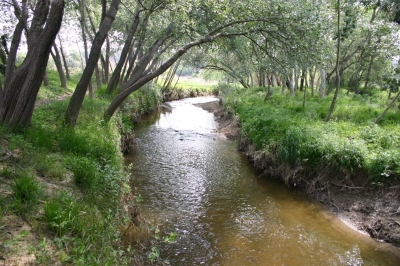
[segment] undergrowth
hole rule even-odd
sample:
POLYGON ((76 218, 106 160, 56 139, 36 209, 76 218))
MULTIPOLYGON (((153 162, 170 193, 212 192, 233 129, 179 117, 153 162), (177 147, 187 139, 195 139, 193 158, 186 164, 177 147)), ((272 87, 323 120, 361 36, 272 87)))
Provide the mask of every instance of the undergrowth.
POLYGON ((279 164, 287 165, 293 169, 299 167, 304 169, 327 168, 331 168, 337 177, 353 177, 358 173, 362 173, 362 184, 383 183, 394 183, 400 177, 400 113, 394 108, 390 109, 378 126, 373 122, 388 104, 387 96, 383 93, 374 93, 374 96, 362 95, 346 95, 341 91, 330 122, 323 122, 331 102, 331 96, 322 98, 307 96, 305 108, 303 105, 303 95, 298 91, 294 97, 281 93, 281 88, 272 88, 272 95, 263 101, 267 92, 265 88, 255 88, 245 89, 226 86, 219 86, 221 100, 225 108, 238 116, 243 136, 247 137, 252 145, 266 154, 275 157, 279 164))
POLYGON ((48 238, 54 240, 45 242, 67 252, 64 263, 75 265, 127 265, 133 257, 132 251, 120 245, 121 230, 126 224, 126 216, 123 199, 128 197, 130 192, 129 175, 125 169, 119 146, 120 140, 120 131, 119 126, 121 118, 118 114, 110 123, 103 123, 101 115, 109 102, 102 99, 85 99, 76 129, 72 129, 62 125, 63 115, 66 109, 67 101, 56 101, 38 107, 34 113, 31 126, 18 133, 14 133, 5 128, 1 128, 2 154, 13 154, 0 164, 0 178, 10 185, 11 196, 0 195, 0 202, 9 207, 2 207, 1 215, 12 213, 23 216, 34 225, 46 224, 46 228, 37 228, 37 230, 44 233, 49 230, 54 233, 46 233, 48 238))

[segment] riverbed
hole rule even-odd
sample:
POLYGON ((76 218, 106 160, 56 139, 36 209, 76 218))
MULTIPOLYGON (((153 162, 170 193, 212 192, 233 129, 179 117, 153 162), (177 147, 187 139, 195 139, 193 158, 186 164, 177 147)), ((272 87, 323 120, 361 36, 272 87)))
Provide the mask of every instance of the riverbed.
POLYGON ((160 258, 170 265, 400 265, 400 253, 398 249, 388 244, 379 242, 350 228, 316 202, 298 190, 291 190, 279 183, 259 178, 258 174, 248 162, 246 157, 236 150, 236 143, 220 137, 216 132, 217 124, 212 114, 193 104, 218 100, 211 97, 200 97, 166 103, 161 111, 153 114, 143 120, 135 129, 138 145, 134 153, 126 156, 127 165, 132 163, 132 173, 135 193, 141 195, 141 214, 151 223, 165 233, 175 232, 177 236, 173 243, 160 246, 160 258))

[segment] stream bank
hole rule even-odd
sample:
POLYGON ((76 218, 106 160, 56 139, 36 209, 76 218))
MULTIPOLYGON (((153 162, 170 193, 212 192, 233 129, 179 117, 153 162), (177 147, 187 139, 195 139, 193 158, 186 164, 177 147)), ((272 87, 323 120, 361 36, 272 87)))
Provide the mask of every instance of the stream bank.
POLYGON ((292 176, 297 169, 289 169, 286 167, 278 164, 276 158, 269 156, 262 152, 255 149, 244 136, 239 135, 240 130, 237 119, 230 113, 225 111, 221 105, 215 102, 199 104, 196 105, 214 114, 218 123, 217 133, 230 140, 237 140, 239 150, 245 153, 248 159, 252 162, 254 166, 260 173, 260 177, 277 179, 287 184, 290 189, 302 189, 311 197, 316 199, 325 205, 327 209, 334 213, 345 223, 350 227, 362 233, 367 234, 373 238, 393 244, 395 246, 400 247, 400 215, 399 186, 385 187, 349 186, 344 183, 334 182, 327 177, 323 179, 312 182, 312 177, 305 177, 300 174, 299 179, 308 180, 307 182, 297 182, 293 181, 289 182, 281 174, 286 172, 292 176), (315 182, 322 184, 317 189, 306 184, 311 184, 315 185, 315 182))

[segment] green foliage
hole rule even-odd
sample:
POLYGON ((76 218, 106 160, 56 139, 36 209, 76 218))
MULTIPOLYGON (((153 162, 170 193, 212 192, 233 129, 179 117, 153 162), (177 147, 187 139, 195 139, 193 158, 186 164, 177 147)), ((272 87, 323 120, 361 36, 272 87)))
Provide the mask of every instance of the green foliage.
POLYGON ((74 233, 81 231, 76 220, 78 217, 80 211, 79 208, 82 208, 75 198, 70 195, 68 195, 65 191, 61 191, 58 195, 54 196, 50 201, 46 202, 44 207, 45 215, 46 220, 50 228, 56 232, 58 236, 64 236, 67 232, 74 233))
POLYGON ((66 246, 70 247, 69 256, 70 261, 75 265, 110 265, 118 263, 118 261, 122 262, 118 257, 123 255, 123 251, 115 252, 114 245, 119 233, 115 227, 113 215, 103 216, 96 209, 83 200, 62 190, 59 194, 53 195, 51 200, 46 203, 44 208, 45 214, 45 218, 50 229, 54 231, 58 236, 54 241, 59 248, 66 246))
POLYGON ((11 185, 13 201, 13 206, 15 211, 20 214, 24 214, 32 209, 37 203, 39 199, 42 190, 37 181, 31 176, 24 176, 17 179, 11 185))
POLYGON ((89 189, 95 186, 97 179, 97 175, 98 166, 95 161, 89 159, 89 158, 77 156, 71 156, 67 158, 66 163, 69 169, 72 171, 75 184, 82 189, 89 189))
POLYGON ((331 100, 327 97, 323 99, 308 97, 306 107, 302 108, 302 100, 301 96, 289 97, 276 92, 264 103, 265 92, 262 88, 239 89, 230 89, 224 89, 220 96, 224 105, 228 110, 232 110, 238 116, 242 131, 257 148, 276 153, 277 159, 282 163, 293 166, 302 165, 310 168, 321 165, 335 169, 344 174, 353 174, 359 169, 368 173, 370 180, 382 182, 389 181, 400 176, 400 131, 398 123, 398 112, 390 109, 381 126, 371 124, 386 106, 386 98, 379 95, 373 97, 369 96, 352 97, 341 93, 331 121, 327 123, 323 122, 331 100))

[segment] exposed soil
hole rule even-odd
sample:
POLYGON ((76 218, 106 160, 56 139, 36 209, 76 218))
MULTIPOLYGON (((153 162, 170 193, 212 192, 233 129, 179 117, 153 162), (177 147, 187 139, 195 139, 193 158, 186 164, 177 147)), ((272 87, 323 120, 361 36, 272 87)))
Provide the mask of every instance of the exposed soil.
POLYGON ((240 130, 237 119, 232 114, 227 112, 223 110, 218 102, 209 102, 205 103, 199 103, 195 105, 211 113, 213 113, 218 123, 218 127, 215 132, 219 135, 219 137, 231 140, 237 140, 240 130))
MULTIPOLYGON (((331 211, 350 227, 362 233, 367 234, 379 241, 391 243, 400 248, 400 185, 394 185, 391 187, 368 187, 355 185, 350 181, 346 179, 342 181, 332 180, 333 173, 327 173, 326 175, 322 174, 323 178, 318 180, 310 178, 314 182, 313 189, 309 187, 302 187, 310 196, 322 203, 331 211), (318 188, 315 184, 318 183, 318 188)), ((214 114, 218 123, 218 128, 216 131, 220 136, 232 140, 238 140, 239 149, 245 151, 248 157, 254 164, 256 168, 262 172, 264 176, 272 176, 277 179, 271 172, 282 173, 282 169, 271 169, 271 162, 276 168, 276 163, 270 158, 266 158, 265 154, 261 152, 257 152, 245 139, 238 139, 240 128, 237 120, 232 114, 224 112, 218 102, 196 104, 196 105, 214 114)), ((280 176, 279 178, 290 187, 301 187, 298 182, 280 176)), ((292 177, 301 172, 301 169, 288 169, 292 177)), ((298 177, 303 180, 307 177, 298 177)))

